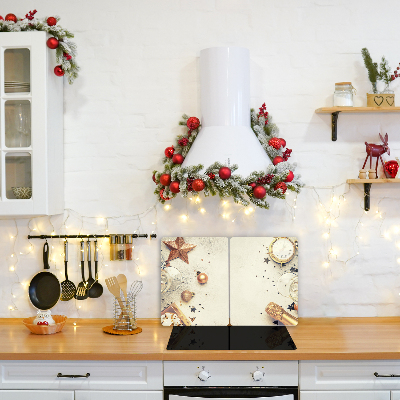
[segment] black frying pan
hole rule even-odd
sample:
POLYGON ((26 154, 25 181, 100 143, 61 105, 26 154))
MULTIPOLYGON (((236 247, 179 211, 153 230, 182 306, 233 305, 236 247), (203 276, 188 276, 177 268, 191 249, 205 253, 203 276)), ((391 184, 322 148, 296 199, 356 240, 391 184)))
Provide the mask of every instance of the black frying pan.
POLYGON ((44 271, 37 273, 32 279, 29 288, 29 296, 32 304, 37 308, 41 310, 48 310, 55 306, 60 298, 61 290, 60 283, 57 277, 52 273, 46 270, 50 270, 49 261, 49 246, 47 242, 44 244, 43 253, 44 271))

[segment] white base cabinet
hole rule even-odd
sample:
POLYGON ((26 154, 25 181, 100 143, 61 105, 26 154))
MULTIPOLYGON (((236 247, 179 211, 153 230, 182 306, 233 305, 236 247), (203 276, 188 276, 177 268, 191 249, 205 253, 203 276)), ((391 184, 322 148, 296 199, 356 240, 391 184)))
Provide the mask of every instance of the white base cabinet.
POLYGON ((163 392, 161 391, 140 392, 136 391, 75 391, 75 400, 131 400, 163 400, 163 392))
POLYGON ((0 399, 3 400, 74 400, 74 391, 55 391, 45 390, 47 391, 39 390, 2 390, 0 393, 0 399))
POLYGON ((390 391, 300 391, 300 400, 391 400, 390 391))

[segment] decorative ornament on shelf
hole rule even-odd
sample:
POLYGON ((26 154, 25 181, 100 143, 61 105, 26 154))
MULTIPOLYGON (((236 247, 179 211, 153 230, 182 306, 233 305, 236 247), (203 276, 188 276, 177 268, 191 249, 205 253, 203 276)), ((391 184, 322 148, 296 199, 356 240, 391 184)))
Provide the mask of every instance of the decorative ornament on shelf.
POLYGON ((384 167, 384 171, 387 178, 396 178, 399 168, 399 164, 398 162, 394 160, 390 160, 390 161, 385 162, 384 167))
POLYGON ((48 47, 56 50, 56 60, 58 64, 54 69, 54 74, 60 77, 66 75, 71 85, 78 76, 79 67, 76 62, 77 47, 75 43, 69 40, 75 36, 70 32, 57 24, 60 18, 58 16, 41 19, 35 17, 37 10, 27 12, 24 18, 19 19, 13 14, 7 14, 4 20, 0 17, 0 32, 42 31, 46 32, 53 36, 47 42, 48 47))
POLYGON ((246 206, 252 203, 261 208, 269 208, 267 196, 284 199, 287 189, 299 193, 303 184, 294 172, 297 164, 290 164, 287 160, 291 155, 292 149, 283 150, 286 146, 286 140, 278 138, 278 127, 271 122, 271 117, 266 110, 265 102, 258 113, 251 109, 251 127, 254 134, 274 165, 269 165, 265 171, 255 171, 246 177, 233 173, 238 169, 238 165, 225 165, 219 162, 215 162, 206 169, 202 164, 184 167, 179 163, 174 162, 173 157, 180 155, 185 159, 201 128, 200 119, 183 115, 183 120, 179 124, 186 127, 186 133, 177 137, 175 146, 168 147, 165 151, 164 168, 162 172, 153 171, 153 179, 157 185, 154 192, 162 203, 174 197, 179 193, 186 198, 191 191, 203 191, 205 196, 213 196, 218 195, 222 198, 233 197, 234 202, 246 206), (187 182, 183 186, 182 182, 187 182))
POLYGON ((385 164, 381 156, 385 153, 390 154, 390 149, 388 146, 388 134, 386 133, 384 139, 379 132, 379 136, 383 143, 382 145, 378 145, 365 142, 366 148, 367 156, 363 165, 362 169, 364 169, 366 165, 368 158, 370 158, 370 170, 369 177, 371 180, 371 172, 374 171, 377 178, 378 170, 378 163, 380 158, 383 167, 385 164), (376 166, 374 170, 372 168, 372 157, 376 157, 376 166))

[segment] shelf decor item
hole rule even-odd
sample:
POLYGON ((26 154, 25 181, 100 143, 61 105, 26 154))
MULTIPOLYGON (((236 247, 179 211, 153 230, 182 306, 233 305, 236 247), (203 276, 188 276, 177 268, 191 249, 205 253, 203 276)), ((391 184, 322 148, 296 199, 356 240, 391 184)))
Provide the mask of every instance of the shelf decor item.
POLYGON ((13 14, 8 14, 5 21, 0 19, 0 32, 12 32, 35 31, 40 31, 47 32, 51 37, 47 39, 47 46, 51 49, 56 50, 56 60, 59 65, 55 66, 54 73, 58 76, 65 75, 71 85, 78 76, 79 67, 76 62, 77 45, 69 39, 75 37, 72 33, 58 25, 60 17, 56 16, 47 18, 40 19, 35 17, 37 11, 35 10, 26 14, 24 18, 18 18, 13 14), (14 16, 8 18, 9 15, 14 16))
POLYGON ((363 165, 362 169, 364 169, 367 162, 368 158, 370 158, 370 162, 369 179, 373 179, 377 177, 377 173, 379 158, 383 166, 385 165, 384 160, 383 162, 382 156, 385 152, 390 156, 390 149, 388 146, 388 134, 386 133, 384 139, 379 132, 379 136, 383 143, 382 145, 378 145, 365 142, 366 148, 367 156, 363 165), (375 169, 372 169, 372 157, 376 157, 376 165, 375 169))
POLYGON ((30 317, 22 321, 25 326, 34 334, 46 335, 53 334, 60 332, 63 328, 66 322, 67 317, 62 315, 53 315, 53 317, 55 324, 51 325, 44 325, 46 324, 38 325, 33 322, 38 317, 30 317))
POLYGON ((341 107, 352 107, 353 105, 353 90, 355 93, 355 88, 353 87, 351 82, 337 82, 339 83, 335 83, 335 90, 333 98, 333 104, 336 108, 336 106, 341 107))
POLYGON ((390 83, 398 77, 400 76, 398 72, 399 66, 391 73, 387 59, 383 55, 378 69, 378 63, 374 62, 373 61, 367 48, 363 48, 361 51, 364 62, 364 64, 368 71, 368 76, 372 85, 372 89, 371 93, 367 93, 367 107, 395 107, 395 96, 393 90, 390 89, 390 83), (384 82, 385 86, 384 90, 379 93, 377 89, 377 81, 381 81, 384 82))
POLYGON ((153 171, 153 180, 156 184, 155 194, 161 203, 180 195, 185 198, 190 194, 196 195, 202 192, 206 197, 219 195, 220 199, 233 198, 233 202, 246 206, 252 203, 257 207, 269 209, 267 196, 284 199, 285 195, 282 185, 276 184, 287 181, 290 174, 287 189, 299 193, 303 184, 296 173, 292 178, 290 171, 294 172, 296 165, 287 162, 292 150, 286 148, 286 141, 278 138, 278 128, 272 121, 265 104, 260 107, 258 114, 250 108, 250 57, 248 49, 237 47, 206 48, 200 52, 200 71, 202 120, 185 115, 179 124, 186 127, 186 132, 176 138, 176 143, 165 149, 163 161, 163 171, 153 171), (263 181, 268 175, 269 181, 263 181))
POLYGON ((385 162, 384 167, 384 171, 387 178, 396 178, 399 168, 399 166, 398 162, 394 160, 390 160, 390 161, 385 162))

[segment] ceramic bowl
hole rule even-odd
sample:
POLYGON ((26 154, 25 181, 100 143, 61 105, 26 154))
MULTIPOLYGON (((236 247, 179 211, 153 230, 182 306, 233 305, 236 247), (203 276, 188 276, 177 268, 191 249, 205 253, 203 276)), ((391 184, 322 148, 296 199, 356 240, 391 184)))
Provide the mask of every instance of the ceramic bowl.
POLYGON ((53 334, 60 332, 63 328, 66 322, 67 318, 66 316, 60 315, 54 315, 52 316, 56 324, 54 325, 46 326, 48 325, 35 325, 34 326, 33 321, 36 317, 37 316, 27 318, 22 321, 24 324, 32 333, 44 335, 53 334))
POLYGON ((18 199, 30 199, 32 196, 32 188, 30 187, 12 187, 12 189, 13 193, 17 200, 18 199))

